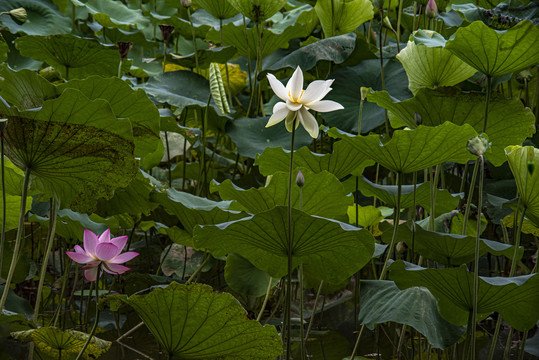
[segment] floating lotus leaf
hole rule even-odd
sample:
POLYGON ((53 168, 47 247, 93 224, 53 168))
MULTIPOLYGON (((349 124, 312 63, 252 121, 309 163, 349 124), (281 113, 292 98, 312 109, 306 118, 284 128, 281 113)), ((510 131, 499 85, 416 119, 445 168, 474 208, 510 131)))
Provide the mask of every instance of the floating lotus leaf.
POLYGON ((362 280, 360 284, 360 298, 361 308, 359 316, 359 321, 373 331, 375 325, 389 321, 410 326, 426 337, 433 348, 444 349, 457 342, 465 332, 466 327, 452 325, 442 318, 438 311, 437 302, 434 296, 425 287, 412 287, 400 291, 393 281, 362 280))
MULTIPOLYGON (((24 36, 16 39, 15 44, 16 48, 20 51, 21 55, 30 57, 36 60, 43 61, 54 67, 66 79, 73 79, 84 78, 91 75, 113 76, 117 76, 120 59, 118 50, 116 46, 105 46, 95 40, 82 38, 69 34, 57 34, 59 35, 39 36, 35 35, 29 36, 24 36)), ((127 72, 131 65, 131 61, 124 61, 122 67, 122 73, 127 72)))
MULTIPOLYGON (((437 261, 438 263, 446 265, 459 265, 474 261, 475 251, 475 237, 427 231, 416 225, 414 233, 406 223, 399 226, 398 241, 403 241, 410 248, 425 258, 437 261)), ((480 238, 479 251, 479 256, 489 253, 498 256, 504 256, 513 261, 514 246, 480 238)), ((390 232, 386 231, 382 237, 383 241, 387 243, 391 241, 390 236, 390 232)), ((520 247, 517 256, 517 261, 521 259, 524 252, 524 247, 520 247)))
POLYGON ((133 154, 134 147, 131 126, 128 119, 117 119, 107 102, 99 99, 92 101, 76 89, 66 89, 58 98, 44 101, 42 107, 30 110, 22 110, 9 106, 4 100, 0 101, 0 114, 9 119, 5 138, 6 146, 6 154, 15 165, 22 169, 30 168, 33 176, 32 187, 59 199, 63 206, 75 209, 87 209, 93 207, 96 199, 103 197, 110 197, 116 188, 127 186, 135 176, 137 167, 133 154))
MULTIPOLYGON (((301 264, 309 268, 311 272, 320 278, 331 283, 338 283, 359 270, 370 260, 374 250, 374 239, 368 231, 354 227, 345 223, 309 215, 296 209, 292 209, 292 264, 294 268, 301 264)), ((267 273, 274 278, 280 278, 286 275, 288 271, 288 243, 287 206, 278 206, 270 210, 244 219, 212 226, 195 227, 194 241, 197 248, 205 248, 215 257, 220 257, 232 252, 243 256, 259 269, 267 273)))
POLYGON ((531 21, 524 20, 508 30, 500 31, 490 28, 481 21, 476 21, 466 27, 458 28, 454 38, 446 43, 446 48, 472 67, 491 77, 500 76, 524 69, 539 63, 539 31, 531 21))
POLYGON ((404 65, 409 82, 409 89, 415 94, 421 87, 434 88, 442 86, 453 86, 469 78, 478 71, 461 60, 455 55, 444 48, 445 40, 442 36, 435 32, 418 30, 410 38, 406 47, 399 52, 397 59, 404 65), (425 37, 433 38, 439 41, 439 45, 435 46, 425 44, 419 40, 425 37))
MULTIPOLYGON (((437 300, 440 313, 448 322, 457 325, 463 325, 467 324, 473 305, 474 274, 468 271, 465 264, 457 268, 435 269, 426 269, 413 264, 403 262, 399 260, 391 265, 389 269, 389 276, 401 290, 412 287, 421 286, 427 287, 437 300)), ((479 319, 483 319, 493 312, 498 312, 506 322, 519 331, 524 331, 532 328, 539 319, 539 309, 536 305, 539 301, 539 274, 512 277, 479 277, 477 309, 479 319)))
POLYGON ((254 266, 246 259, 236 254, 232 253, 227 256, 224 274, 226 282, 233 290, 245 295, 259 297, 265 295, 270 281, 272 281, 272 286, 275 286, 279 281, 279 279, 272 279, 268 274, 263 271, 258 269, 254 266))
POLYGON ((109 28, 120 28, 126 30, 130 30, 130 27, 134 27, 140 29, 147 27, 150 23, 149 19, 143 15, 142 11, 138 9, 131 9, 129 8, 121 2, 110 0, 95 0, 86 3, 78 0, 71 0, 74 6, 84 6, 97 22, 103 26, 109 28))
POLYGON ((363 23, 373 18, 374 14, 372 2, 367 0, 350 0, 346 1, 336 0, 318 0, 314 8, 320 20, 325 36, 330 37, 337 35, 349 33, 354 31, 363 23))
MULTIPOLYGON (((475 93, 465 93, 453 88, 445 88, 437 91, 426 89, 420 89, 414 98, 403 101, 396 101, 385 92, 373 92, 368 95, 367 100, 387 109, 407 126, 413 128, 417 126, 415 119, 416 112, 420 117, 422 125, 437 126, 447 121, 460 125, 469 124, 478 132, 482 131, 484 119, 485 98, 483 94, 475 93)), ((503 164, 505 160, 504 148, 509 145, 522 143, 528 137, 535 133, 535 118, 532 111, 525 107, 519 99, 508 99, 498 94, 493 94, 489 109, 488 120, 486 132, 491 143, 491 148, 486 154, 487 159, 496 166, 503 164), (512 126, 507 126, 508 122, 512 126)))
MULTIPOLYGON (((342 184, 335 176, 325 171, 318 173, 304 173, 305 184, 302 188, 302 199, 300 203, 300 188, 293 183, 291 201, 292 207, 299 209, 308 214, 337 219, 345 219, 347 208, 353 203, 353 199, 346 193, 342 184)), ((288 173, 278 172, 273 175, 265 187, 245 190, 234 185, 229 179, 220 184, 213 182, 210 188, 211 192, 218 191, 222 200, 235 200, 249 212, 255 214, 269 210, 276 206, 287 206, 288 192, 288 183, 289 177, 288 173)))
POLYGON ((0 22, 2 26, 8 28, 11 33, 15 34, 21 32, 30 35, 46 35, 71 32, 71 19, 63 15, 59 12, 54 4, 49 1, 43 0, 2 0, 0 3, 0 12, 7 12, 20 7, 25 8, 27 15, 27 21, 22 24, 17 23, 8 15, 4 15, 0 16, 0 22))
POLYGON ((194 3, 198 5, 209 13, 217 19, 227 19, 232 17, 239 12, 231 5, 229 1, 202 0, 194 0, 194 3))
POLYGON ((193 228, 198 225, 205 224, 218 224, 243 218, 247 214, 236 211, 229 211, 230 201, 223 201, 217 202, 193 195, 185 192, 181 192, 174 189, 168 189, 164 192, 152 193, 149 199, 162 205, 167 213, 177 216, 187 232, 193 235, 193 228))
POLYGON ((356 136, 342 132, 335 128, 328 130, 329 136, 340 138, 349 143, 357 150, 386 168, 392 171, 400 173, 409 173, 420 170, 449 161, 465 163, 472 157, 466 148, 467 141, 478 133, 469 125, 457 126, 449 121, 437 127, 420 126, 413 130, 396 130, 391 139, 385 140, 378 135, 356 136))
POLYGON ((520 146, 510 146, 505 149, 508 162, 514 177, 520 198, 521 206, 526 208, 526 216, 533 222, 535 226, 539 226, 539 149, 529 146, 522 147, 520 146))
MULTIPOLYGON (((89 336, 88 334, 73 330, 63 330, 53 327, 42 327, 42 328, 10 333, 12 337, 18 340, 26 342, 30 341, 34 342, 39 352, 47 358, 54 359, 62 358, 63 359, 75 359, 84 346, 89 336)), ((83 356, 83 359, 94 359, 100 356, 104 353, 108 351, 112 343, 93 336, 83 356)))
POLYGON ((287 0, 227 0, 236 10, 240 12, 246 17, 250 19, 255 22, 260 23, 267 19, 271 18, 274 14, 280 10, 286 4, 287 0))
POLYGON ((183 285, 173 282, 165 288, 161 287, 156 288, 148 294, 142 295, 134 295, 122 300, 132 306, 167 353, 182 359, 221 359, 225 360, 274 359, 282 353, 282 344, 279 336, 274 326, 268 325, 263 327, 258 321, 247 319, 247 313, 233 296, 227 293, 215 293, 210 286, 199 284, 193 284, 183 285))
MULTIPOLYGON (((321 172, 325 170, 333 174, 337 179, 341 179, 352 173, 358 172, 358 170, 374 164, 374 162, 358 152, 354 151, 352 146, 348 142, 339 141, 334 144, 333 153, 327 154, 319 154, 311 152, 308 147, 302 147, 294 152, 294 168, 306 168, 315 173, 321 172)), ((259 166, 260 173, 265 176, 269 176, 278 171, 289 172, 290 151, 285 150, 281 147, 267 147, 260 155, 256 157, 255 164, 259 166)))

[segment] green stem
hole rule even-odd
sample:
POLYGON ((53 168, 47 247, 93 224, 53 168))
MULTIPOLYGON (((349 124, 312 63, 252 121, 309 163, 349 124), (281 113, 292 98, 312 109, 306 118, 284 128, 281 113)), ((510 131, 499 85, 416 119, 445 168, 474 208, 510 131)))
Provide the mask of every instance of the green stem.
POLYGON ((170 160, 170 148, 168 138, 168 131, 165 131, 165 140, 167 157, 167 161, 168 177, 168 183, 169 187, 172 187, 171 182, 172 184, 172 177, 170 160))
POLYGON ((303 264, 300 264, 298 271, 299 280, 300 294, 300 350, 301 360, 305 360, 305 339, 304 318, 303 308, 304 296, 304 289, 303 285, 304 281, 303 276, 303 264))
POLYGON ((403 10, 403 0, 400 0, 399 5, 399 9, 397 21, 397 35, 396 33, 397 39, 397 46, 400 46, 401 34, 401 22, 403 10))
POLYGON ((26 201, 31 171, 31 168, 27 167, 25 170, 23 185, 21 196, 20 210, 18 228, 15 242, 15 246, 9 270, 4 287, 3 293, 0 302, 0 313, 3 311, 7 298, 11 283, 19 257, 21 246, 23 241, 24 225, 24 219, 26 211, 26 201))
POLYGON ((211 99, 211 94, 208 98, 206 107, 204 110, 204 114, 202 122, 202 138, 201 147, 200 162, 199 191, 199 195, 202 195, 205 190, 207 181, 206 164, 205 158, 206 156, 206 141, 207 123, 210 103, 211 99), (202 184, 201 182, 202 179, 202 184))
POLYGON ((428 224, 431 231, 434 231, 434 221, 436 216, 435 213, 436 198, 437 192, 438 183, 441 169, 441 165, 440 164, 436 166, 435 174, 433 182, 431 184, 431 209, 430 213, 429 222, 428 224))
MULTIPOLYGON (((182 191, 185 191, 186 177, 187 156, 186 151, 187 153, 187 138, 185 135, 184 139, 183 148, 183 170, 182 187, 182 191)), ((185 112, 186 113, 182 112, 183 124, 184 128, 186 125, 186 121, 188 114, 188 107, 185 108, 185 112)), ((195 121, 196 119, 196 109, 194 113, 195 115, 195 121)))
POLYGON ((479 169, 479 162, 476 161, 474 168, 470 185, 465 211, 463 222, 462 231, 462 235, 466 235, 467 233, 467 226, 469 215, 472 200, 478 171, 479 169))
POLYGON ((489 103, 491 95, 492 87, 492 78, 491 76, 487 76, 487 81, 486 98, 485 107, 484 120, 482 133, 486 133, 488 115, 489 103))
MULTIPOLYGON (((61 291, 60 296, 60 300, 59 305, 56 310, 50 323, 49 322, 49 327, 52 323, 52 326, 56 327, 58 320, 60 316, 62 305, 62 300, 64 297, 65 292, 67 285, 67 283, 69 276, 71 265, 71 259, 68 259, 64 272, 61 291)), ((70 299, 67 299, 65 303, 67 309, 68 300, 70 299)))
MULTIPOLYGON (((229 103, 231 105, 233 104, 232 99, 232 94, 230 86, 229 73, 228 66, 228 62, 225 62, 225 68, 226 78, 227 88, 229 103)), ((223 19, 219 19, 220 23, 220 43, 222 47, 224 46, 223 35, 223 19)))
MULTIPOLYGON (((155 274, 155 276, 158 276, 161 269, 162 265, 163 264, 171 249, 173 245, 172 243, 168 248, 159 264, 159 265, 155 274)), ((185 249, 184 248, 184 253, 186 253, 185 249)), ((185 260, 184 263, 185 265, 185 260)))
POLYGON ((314 303, 310 318, 309 323, 307 330, 305 334, 304 341, 307 341, 314 321, 314 318, 318 303, 323 285, 324 281, 322 279, 316 294, 315 303, 314 303))
POLYGON ((192 35, 193 46, 194 50, 195 60, 196 72, 199 73, 200 73, 199 63, 197 47, 196 40, 196 35, 192 21, 191 17, 190 8, 187 8, 187 12, 188 18, 190 24, 192 35))
POLYGON ((117 77, 121 79, 122 72, 121 72, 123 64, 123 59, 120 59, 118 70, 118 74, 117 77))
MULTIPOLYGON (((83 355, 91 341, 93 336, 94 335, 98 325, 100 312, 99 307, 99 289, 96 285, 96 293, 95 297, 96 305, 96 311, 94 323, 88 338, 86 342, 81 350, 77 356, 76 360, 79 360, 83 358, 83 355)), ((98 279, 101 271, 101 263, 98 267, 97 273, 98 279)))
POLYGON ((260 321, 267 304, 272 286, 273 279, 270 276, 268 286, 263 303, 259 313, 256 319, 258 321, 260 321))
POLYGON ((394 220, 392 238, 380 276, 378 280, 384 280, 387 272, 387 265, 392 255, 395 246, 398 233, 398 229, 400 220, 400 208, 402 189, 402 176, 401 172, 396 174, 398 190, 397 195, 397 202, 395 208, 394 220))
MULTIPOLYGON (((382 90, 385 90, 384 64, 383 61, 383 47, 382 43, 383 23, 383 11, 379 10, 380 16, 380 21, 379 38, 379 42, 380 62, 381 72, 382 90)), ((390 135, 390 131, 388 113, 387 109, 386 108, 384 112, 385 116, 385 126, 386 134, 389 140, 390 135)))
MULTIPOLYGON (((247 51, 247 62, 248 70, 249 86, 251 98, 253 96, 254 90, 252 77, 250 49, 248 32, 247 31, 247 27, 246 23, 245 16, 243 16, 243 22, 244 34, 246 43, 247 51)), ((247 111, 247 117, 249 117, 250 113, 250 105, 247 111)))
MULTIPOLYGON (((36 302, 34 308, 34 313, 33 317, 35 322, 37 323, 43 288, 48 262, 51 252, 54 241, 56 224, 58 204, 56 198, 51 198, 50 202, 49 217, 49 228, 47 246, 43 259, 40 275, 37 294, 36 298, 36 302)), ((61 304, 61 297, 60 299, 60 306, 61 304)))
POLYGON ((199 274, 205 265, 209 262, 212 257, 210 254, 206 254, 206 258, 203 261, 195 271, 189 278, 186 282, 186 284, 187 284, 193 281, 195 277, 199 274))
MULTIPOLYGON (((4 131, 0 131, 0 167, 1 175, 2 197, 2 226, 0 238, 0 276, 1 274, 2 265, 3 259, 3 254, 5 243, 6 218, 6 209, 7 205, 6 204, 5 179, 4 149, 4 131)), ((1 127, 4 124, 0 124, 1 127)), ((2 121, 7 121, 6 119, 2 121)))

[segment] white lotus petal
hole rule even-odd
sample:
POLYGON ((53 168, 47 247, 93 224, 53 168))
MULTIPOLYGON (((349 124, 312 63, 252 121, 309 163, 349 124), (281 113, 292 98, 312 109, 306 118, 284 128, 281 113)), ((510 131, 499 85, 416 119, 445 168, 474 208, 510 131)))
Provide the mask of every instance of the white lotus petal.
POLYGON ((291 111, 298 111, 303 105, 300 103, 295 103, 289 100, 287 100, 286 103, 286 105, 290 112, 291 111))
POLYGON ((307 106, 311 103, 316 102, 324 98, 327 94, 332 89, 331 86, 334 80, 327 80, 326 81, 320 80, 314 81, 308 85, 307 89, 306 89, 301 98, 301 102, 307 106))
POLYGON ((320 101, 313 103, 311 103, 308 107, 313 110, 320 112, 327 112, 344 109, 344 107, 340 104, 334 101, 328 100, 322 100, 324 101, 320 101))
POLYGON ((287 93, 289 98, 294 102, 298 102, 301 97, 303 90, 303 81, 304 81, 302 72, 299 66, 297 68, 288 82, 286 86, 287 93))
POLYGON ((288 94, 286 89, 284 85, 272 74, 267 74, 267 77, 270 85, 275 94, 284 101, 288 100, 288 94))
POLYGON ((319 131, 319 126, 316 120, 312 114, 306 109, 303 107, 297 112, 298 116, 298 118, 307 132, 308 132, 310 136, 316 139, 318 137, 319 131))
MULTIPOLYGON (((290 112, 286 118, 285 125, 286 129, 290 132, 292 132, 293 125, 295 120, 298 113, 299 112, 290 112)), ((300 121, 296 119, 295 124, 295 126, 296 130, 299 125, 300 121)))
POLYGON ((279 102, 275 104, 273 109, 273 113, 265 127, 269 127, 274 125, 282 121, 288 115, 290 111, 288 109, 287 105, 283 102, 279 102))

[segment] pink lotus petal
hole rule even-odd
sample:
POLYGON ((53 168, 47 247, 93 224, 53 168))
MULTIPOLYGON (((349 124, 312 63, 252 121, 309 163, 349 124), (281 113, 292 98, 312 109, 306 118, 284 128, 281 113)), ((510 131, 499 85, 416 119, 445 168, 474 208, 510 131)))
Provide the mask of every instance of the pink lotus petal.
POLYGON ((117 256, 122 251, 117 246, 109 242, 102 242, 97 245, 96 250, 96 256, 97 256, 99 260, 106 261, 111 259, 117 256))
POLYGON ((127 267, 122 265, 108 263, 104 263, 103 269, 107 272, 111 274, 122 274, 131 269, 127 267))
POLYGON ((121 264, 131 260, 140 254, 136 252, 126 252, 124 253, 119 255, 106 262, 109 264, 121 264))
POLYGON ((97 267, 92 267, 87 270, 84 271, 84 273, 86 280, 91 282, 97 280, 98 267, 96 266, 97 267))
POLYGON ((92 261, 93 259, 85 254, 86 253, 72 252, 66 251, 66 254, 74 261, 80 264, 86 264, 92 261))
POLYGON ((95 249, 98 243, 98 239, 96 235, 91 231, 85 228, 84 233, 84 248, 86 253, 90 256, 96 255, 95 254, 95 249))
POLYGON ((86 256, 86 251, 81 247, 79 245, 75 245, 74 248, 75 252, 81 254, 85 254, 86 256))
POLYGON ((104 232, 103 232, 99 238, 99 241, 100 243, 105 242, 110 242, 110 229, 108 229, 104 232))
POLYGON ((121 250, 123 250, 127 242, 128 238, 128 236, 119 236, 121 237, 117 237, 110 240, 110 242, 116 246, 121 250))

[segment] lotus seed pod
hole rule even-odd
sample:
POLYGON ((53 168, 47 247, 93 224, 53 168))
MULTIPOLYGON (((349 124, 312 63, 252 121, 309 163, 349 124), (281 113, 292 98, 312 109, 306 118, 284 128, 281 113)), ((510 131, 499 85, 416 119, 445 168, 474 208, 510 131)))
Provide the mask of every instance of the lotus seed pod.
POLYGON ((489 143, 487 138, 482 135, 477 135, 472 138, 468 141, 467 146, 468 151, 474 155, 478 156, 482 156, 486 151, 489 147, 489 143))
POLYGON ((162 36, 165 43, 167 43, 170 36, 174 30, 174 26, 164 24, 160 24, 159 27, 161 31, 162 36))
POLYGON ((302 187, 304 186, 305 180, 303 175, 301 171, 299 171, 296 178, 296 182, 297 186, 301 188, 302 187))
POLYGON ((27 18, 27 13, 25 9, 21 7, 10 11, 8 13, 12 18, 14 21, 20 25, 26 22, 27 18))
POLYGON ((361 97, 361 101, 364 101, 367 97, 369 90, 369 88, 365 87, 361 87, 360 90, 361 97))
POLYGON ((121 60, 124 60, 127 56, 133 44, 130 42, 117 42, 118 47, 121 60))

